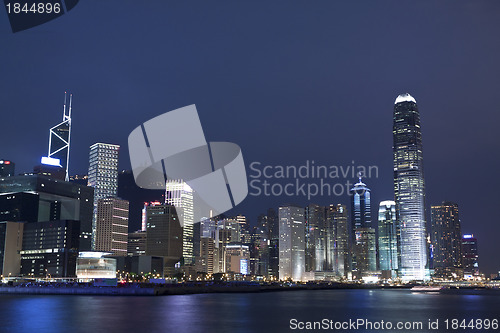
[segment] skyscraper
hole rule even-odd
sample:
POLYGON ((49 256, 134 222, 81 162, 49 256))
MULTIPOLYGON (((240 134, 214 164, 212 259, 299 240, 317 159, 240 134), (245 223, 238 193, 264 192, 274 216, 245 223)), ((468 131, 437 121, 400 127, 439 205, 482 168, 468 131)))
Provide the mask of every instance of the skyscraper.
POLYGON ((464 234, 462 240, 462 253, 463 257, 464 277, 467 279, 472 279, 475 277, 481 276, 480 275, 478 263, 478 248, 477 239, 471 234, 464 234))
POLYGON ((380 202, 378 214, 378 237, 379 259, 380 270, 385 271, 398 271, 398 238, 395 202, 390 200, 380 202))
POLYGON ((103 198, 98 200, 97 205, 96 239, 95 250, 97 251, 110 252, 117 256, 127 256, 128 226, 129 203, 128 201, 116 198, 103 198))
POLYGON ((280 280, 284 280, 291 279, 295 281, 300 281, 305 271, 305 239, 304 212, 304 208, 292 205, 279 207, 279 276, 280 280))
POLYGON ((348 219, 347 210, 346 206, 341 204, 337 204, 334 210, 330 208, 330 218, 333 218, 334 222, 335 230, 335 238, 334 267, 334 271, 340 276, 346 276, 349 269, 349 242, 348 219))
POLYGON ((235 219, 238 223, 240 226, 240 231, 241 243, 245 244, 249 244, 251 243, 250 234, 250 226, 246 216, 240 214, 235 217, 235 219))
POLYGON ((200 237, 200 253, 196 260, 196 270, 199 272, 203 272, 209 274, 214 274, 215 248, 215 243, 213 238, 205 237, 200 237))
POLYGON ((353 274, 357 279, 361 279, 365 273, 375 272, 377 268, 376 255, 376 235, 375 230, 371 224, 371 191, 362 181, 360 175, 359 182, 355 184, 351 190, 352 234, 352 270, 353 274))
POLYGON ((194 205, 193 189, 188 184, 181 180, 166 180, 166 186, 165 203, 171 205, 175 206, 175 209, 178 215, 178 218, 183 229, 183 246, 182 265, 194 265, 193 244, 194 205))
POLYGON ((462 279, 463 275, 462 258, 462 239, 458 205, 451 202, 443 202, 442 205, 431 206, 431 228, 432 232, 431 236, 433 247, 433 264, 435 277, 450 278, 458 278, 462 279))
POLYGON ((88 186, 94 187, 94 213, 92 227, 92 245, 95 249, 96 226, 97 210, 97 202, 99 199, 117 196, 118 179, 118 159, 120 146, 111 144, 101 143, 96 143, 90 147, 89 159, 88 186))
POLYGON ((269 208, 267 212, 267 220, 269 236, 269 277, 274 278, 279 278, 279 223, 277 215, 275 209, 269 208))
POLYGON ((69 105, 68 110, 66 107, 66 91, 65 96, 63 114, 62 122, 56 125, 50 129, 49 135, 49 139, 48 158, 57 159, 60 161, 60 165, 65 169, 65 180, 69 182, 69 174, 68 170, 69 166, 70 141, 71 137, 71 120, 72 98, 72 94, 70 94, 69 105))
POLYGON ((322 271, 326 269, 326 258, 325 247, 326 243, 325 220, 325 207, 315 204, 311 204, 305 207, 305 272, 314 271, 322 271))
POLYGON ((426 225, 425 218, 425 191, 423 167, 422 139, 419 113, 415 99, 407 93, 398 96, 395 102, 393 118, 393 151, 394 173, 394 186, 397 220, 400 230, 400 247, 401 259, 400 268, 401 276, 404 281, 417 280, 427 280, 429 277, 427 265, 426 225))

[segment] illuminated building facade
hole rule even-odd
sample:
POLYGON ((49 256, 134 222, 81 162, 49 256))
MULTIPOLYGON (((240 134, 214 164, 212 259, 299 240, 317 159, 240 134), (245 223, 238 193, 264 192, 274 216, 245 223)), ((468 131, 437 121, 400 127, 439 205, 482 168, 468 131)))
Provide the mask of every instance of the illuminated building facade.
POLYGON ((146 231, 139 230, 128 234, 127 251, 127 255, 130 256, 144 256, 146 252, 146 243, 147 235, 146 231))
POLYGON ((225 247, 225 271, 228 273, 232 273, 246 275, 250 274, 250 253, 248 245, 236 244, 226 244, 225 247))
POLYGON ((472 279, 475 277, 481 276, 480 275, 478 260, 478 246, 477 239, 471 234, 464 234, 462 240, 462 251, 463 259, 464 277, 467 279, 472 279))
POLYGON ((311 204, 305 207, 305 272, 316 271, 322 271, 327 267, 326 258, 326 240, 327 236, 325 228, 326 219, 325 216, 325 207, 315 204, 311 204))
POLYGON ((295 281, 301 281, 305 271, 305 229, 304 208, 292 205, 288 205, 279 207, 278 217, 279 219, 279 280, 286 280, 291 279, 295 281))
POLYGON ((80 252, 76 264, 76 274, 78 279, 86 280, 93 279, 111 279, 116 278, 117 268, 117 259, 113 258, 109 258, 105 257, 112 254, 111 253, 101 252, 80 252))
POLYGON ((66 220, 25 223, 24 225, 22 250, 20 251, 21 257, 21 275, 25 276, 40 277, 76 277, 76 260, 79 254, 79 245, 80 221, 66 220))
POLYGON ((393 118, 393 151, 394 173, 394 186, 397 220, 400 231, 400 268, 401 277, 404 281, 417 280, 429 280, 429 274, 427 264, 426 225, 425 216, 425 191, 423 165, 423 156, 420 117, 415 99, 410 94, 403 94, 398 96, 395 102, 393 118))
POLYGON ((335 239, 334 244, 334 254, 333 271, 337 273, 338 276, 346 276, 349 270, 349 242, 348 219, 347 206, 340 204, 335 205, 330 205, 327 215, 327 219, 331 219, 334 227, 334 235, 335 239))
POLYGON ((98 199, 97 206, 96 237, 95 251, 110 252, 116 256, 127 256, 128 226, 129 203, 128 201, 116 198, 104 198, 98 199))
POLYGON ((178 219, 183 230, 182 241, 182 265, 194 265, 193 242, 194 207, 194 201, 193 190, 188 184, 181 180, 167 180, 166 184, 165 203, 174 206, 178 216, 178 219))
POLYGON ((142 231, 146 231, 147 221, 146 215, 146 211, 148 206, 158 206, 162 204, 161 202, 157 201, 153 201, 151 202, 145 202, 142 210, 141 225, 141 229, 142 231))
POLYGON ((398 235, 396 213, 396 206, 394 201, 388 200, 380 202, 378 213, 378 237, 379 259, 380 270, 385 271, 392 271, 395 273, 398 269, 398 235))
POLYGON ((97 203, 99 199, 113 197, 117 197, 118 177, 118 159, 120 146, 111 144, 101 143, 96 143, 90 147, 89 159, 88 182, 88 186, 93 187, 94 189, 94 213, 92 227, 92 245, 95 249, 96 228, 97 210, 97 203))
POLYGON ((196 268, 197 272, 203 272, 209 274, 214 274, 215 252, 215 242, 213 238, 205 237, 200 237, 200 252, 196 259, 196 268))
POLYGON ((434 276, 442 278, 451 278, 455 279, 459 277, 461 279, 463 275, 462 254, 462 238, 458 205, 451 202, 444 202, 440 205, 431 206, 431 239, 433 246, 433 260, 434 276))
POLYGON ((371 224, 371 191, 362 181, 360 176, 359 182, 355 184, 351 190, 352 234, 352 254, 351 267, 353 275, 360 280, 364 274, 368 274, 377 270, 376 251, 376 235, 375 230, 371 224))

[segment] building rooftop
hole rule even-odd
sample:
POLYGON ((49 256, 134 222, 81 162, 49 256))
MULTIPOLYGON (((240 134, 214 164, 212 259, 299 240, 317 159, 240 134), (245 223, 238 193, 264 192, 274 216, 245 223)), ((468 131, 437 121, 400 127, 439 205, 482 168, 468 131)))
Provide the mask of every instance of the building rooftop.
POLYGON ((396 104, 404 102, 411 102, 416 103, 416 100, 408 93, 403 93, 405 94, 401 94, 396 98, 395 103, 396 104))

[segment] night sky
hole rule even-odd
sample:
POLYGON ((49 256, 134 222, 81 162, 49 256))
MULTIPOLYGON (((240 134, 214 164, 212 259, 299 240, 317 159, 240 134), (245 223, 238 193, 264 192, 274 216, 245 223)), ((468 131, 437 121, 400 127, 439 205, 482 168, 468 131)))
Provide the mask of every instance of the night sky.
MULTIPOLYGON (((417 100, 422 122, 427 200, 427 208, 444 200, 458 202, 463 233, 473 233, 478 238, 481 270, 489 274, 500 270, 498 250, 500 167, 500 106, 496 101, 500 87, 500 1, 295 1, 162 1, 84 0, 70 12, 55 20, 29 30, 12 34, 4 8, 0 8, 0 79, 1 140, 0 158, 14 160, 17 173, 28 171, 47 153, 48 129, 61 121, 64 91, 73 92, 73 129, 70 174, 86 174, 88 166, 88 147, 97 141, 122 145, 120 169, 130 169, 126 138, 133 129, 152 117, 183 106, 195 103, 208 141, 227 141, 237 143, 242 149, 246 164, 257 161, 265 165, 302 165, 308 160, 327 165, 375 165, 379 167, 379 177, 365 180, 373 192, 373 216, 379 201, 393 198, 392 149, 392 115, 394 101, 398 94, 408 92, 417 100)), ((248 196, 242 204, 228 214, 244 213, 255 223, 257 214, 291 201, 305 206, 309 202, 303 197, 272 198, 248 196)), ((348 203, 349 197, 322 197, 310 200, 319 204, 348 203)))

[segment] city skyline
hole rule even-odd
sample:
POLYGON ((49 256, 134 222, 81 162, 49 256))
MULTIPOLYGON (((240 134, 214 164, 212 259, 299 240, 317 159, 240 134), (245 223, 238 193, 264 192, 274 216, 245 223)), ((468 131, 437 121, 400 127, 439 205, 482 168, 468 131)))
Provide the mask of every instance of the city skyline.
MULTIPOLYGON (((96 166, 98 165, 97 160, 98 162, 97 156, 103 155, 99 159, 99 164, 105 165, 105 169, 110 167, 111 173, 107 171, 103 174, 104 178, 101 177, 102 183, 107 185, 100 190, 103 194, 99 194, 99 191, 95 191, 95 201, 100 197, 107 197, 104 193, 108 193, 112 197, 117 197, 116 195, 118 188, 117 173, 118 175, 118 165, 119 161, 118 156, 119 145, 112 144, 106 143, 96 143, 90 146, 89 165, 89 171, 95 170, 87 174, 94 174, 90 178, 89 186, 96 186, 91 184, 95 183, 95 179, 97 179, 95 172, 96 166), (105 154, 107 156, 104 152, 109 153, 109 162, 104 158, 105 154), (104 151, 98 154, 99 149, 107 149, 104 151), (107 184, 110 180, 113 184, 107 184)), ((361 217, 356 217, 359 213, 357 209, 355 208, 353 203, 350 211, 349 208, 347 211, 352 220, 353 231, 358 227, 365 224, 365 222, 355 222, 361 217)), ((406 93, 405 94, 401 94, 397 97, 395 105, 402 102, 411 103, 415 105, 416 101, 410 94, 406 93)), ((356 184, 354 184, 354 189, 351 190, 351 192, 356 193, 355 189, 359 186, 363 189, 363 193, 367 192, 369 196, 371 192, 362 181, 361 178, 363 173, 358 174, 359 182, 356 184)), ((428 219, 430 220, 424 223, 424 231, 422 239, 426 239, 427 235, 432 233, 430 218, 428 219)), ((370 222, 372 213, 375 217, 378 213, 371 210, 370 203, 371 199, 368 195, 368 205, 367 209, 368 215, 368 225, 372 225, 370 222)), ((254 210, 249 214, 244 214, 244 216, 251 216, 262 213, 265 209, 261 207, 256 210, 254 210)), ((373 233, 375 236, 375 229, 378 229, 377 223, 377 219, 375 219, 375 223, 368 229, 373 229, 373 233)), ((333 202, 329 205, 339 204, 339 202, 343 202, 341 199, 336 201, 330 201, 333 202)), ((142 228, 143 227, 137 228, 132 227, 133 230, 129 230, 129 232, 133 232, 142 228)), ((174 203, 173 199, 166 198, 167 203, 174 203)), ((428 265, 427 258, 427 248, 425 251, 426 260, 424 265, 428 265)), ((238 207, 227 213, 235 212, 239 212, 238 207)), ((171 182, 175 184, 179 183, 178 179, 171 182)), ((17 169, 15 174, 21 174, 17 169)), ((257 220, 252 224, 257 226, 257 220)), ((356 237, 355 233, 351 239, 355 239, 356 237)), ((309 205, 316 201, 312 200, 309 203, 309 205)), ((188 231, 187 230, 188 234, 192 234, 192 231, 188 231)), ((417 278, 416 275, 409 279, 417 278)), ((173 195, 177 192, 173 191, 171 195, 173 195)), ((387 201, 388 200, 382 200, 380 203, 387 201)), ((417 128, 420 128, 420 124, 418 124, 417 128)), ((424 209, 429 209, 426 205, 424 209)), ((185 218, 180 218, 181 222, 185 218)), ((370 246, 375 247, 375 243, 370 246)), ((168 188, 166 194, 169 194, 168 188)), ((231 214, 225 214, 231 217, 231 214)), ((193 221, 188 223, 192 225, 193 221)), ((192 251, 184 249, 183 251, 192 251)), ((11 162, 15 165, 15 161, 11 162)), ((176 204, 179 205, 179 209, 182 205, 176 204)), ((190 217, 189 221, 193 220, 190 217)), ((377 232, 377 239, 379 234, 377 232)), ((279 207, 283 206, 282 203, 279 207)), ((187 244, 186 241, 183 243, 187 244)), ((356 197, 356 194, 353 195, 356 197)), ((401 258, 398 259, 401 261, 401 258)), ((349 194, 350 196, 353 194, 349 194)), ((352 198, 349 200, 353 200, 352 198)), ((377 172, 378 175, 378 169, 377 172)))
POLYGON ((280 332, 290 330, 400 331, 493 330, 500 328, 500 263, 497 256, 500 225, 496 213, 500 180, 494 173, 500 168, 500 113, 495 99, 500 89, 500 0, 454 0, 432 1, 369 0, 135 1, 102 1, 58 0, 41 3, 6 0, 0 16, 0 115, 0 310, 4 315, 0 331, 213 332, 280 332))
MULTIPOLYGON (((0 68, 3 74, 1 102, 5 126, 0 133, 1 141, 10 143, 1 151, 1 158, 15 162, 17 170, 29 172, 47 150, 48 129, 60 121, 65 91, 73 93, 71 173, 85 174, 89 146, 96 142, 107 142, 126 147, 127 134, 139 124, 163 112, 194 103, 199 107, 201 120, 210 139, 234 142, 241 146, 247 165, 253 161, 271 164, 299 165, 308 159, 324 164, 349 165, 353 159, 359 164, 379 166, 379 179, 369 179, 374 204, 392 198, 391 114, 394 97, 407 91, 417 98, 422 115, 426 167, 427 215, 429 219, 431 205, 450 199, 460 205, 463 232, 478 236, 482 263, 491 271, 496 271, 494 234, 499 231, 490 208, 495 206, 495 194, 490 190, 499 186, 499 179, 487 175, 500 167, 500 161, 495 155, 500 137, 495 125, 499 115, 486 96, 495 96, 499 88, 497 59, 500 55, 500 43, 492 32, 500 29, 496 17, 500 4, 493 2, 404 3, 396 2, 336 3, 320 0, 313 8, 308 4, 292 2, 285 7, 274 3, 257 2, 250 4, 196 2, 188 4, 155 3, 139 9, 131 4, 122 4, 123 16, 114 15, 115 3, 106 3, 97 17, 93 5, 81 3, 67 15, 28 31, 12 34, 6 20, 0 21, 0 30, 5 51, 0 68), (406 22, 428 22, 419 28, 406 22), (26 66, 44 61, 45 66, 26 66), (44 41, 39 34, 52 36, 44 41), (487 180, 492 184, 486 188, 482 184, 487 180), (89 17, 93 23, 92 29, 88 28, 89 17)), ((258 215, 269 207, 276 207, 292 198, 249 197, 229 215, 244 213, 254 225, 258 215)), ((316 197, 309 201, 325 206, 334 203, 348 204, 348 197, 316 197)), ((126 154, 121 154, 120 169, 129 169, 126 154)), ((298 196, 295 201, 304 206, 309 202, 298 196)))

